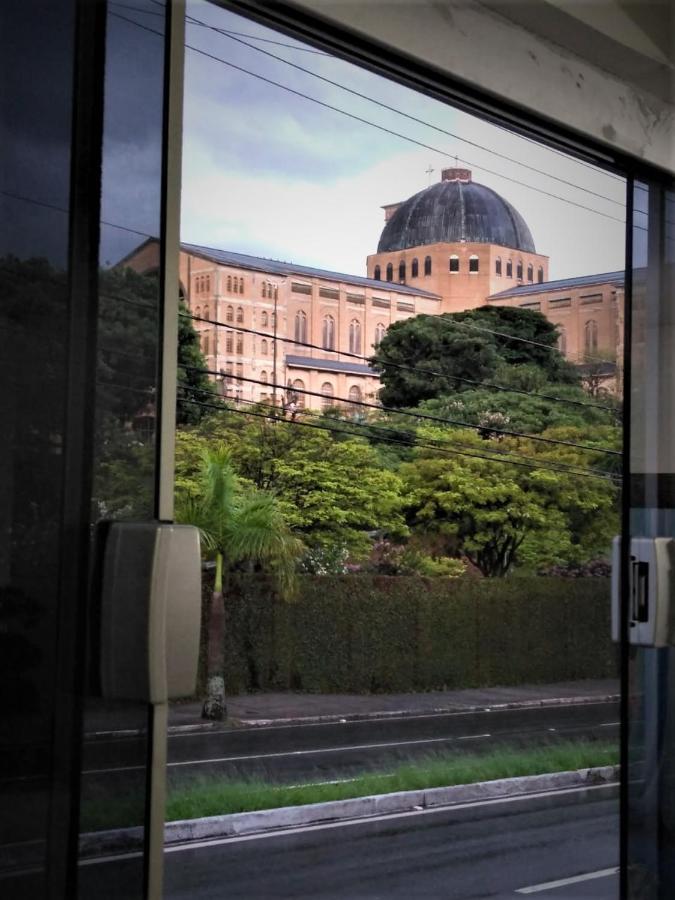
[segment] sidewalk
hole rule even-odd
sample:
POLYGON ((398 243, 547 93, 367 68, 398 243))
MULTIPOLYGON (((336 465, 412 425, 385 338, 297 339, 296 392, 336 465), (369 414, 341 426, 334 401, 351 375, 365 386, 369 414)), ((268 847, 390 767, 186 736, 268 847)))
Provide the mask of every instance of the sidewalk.
MULTIPOLYGON (((227 698, 229 726, 247 726, 324 721, 335 721, 365 718, 432 714, 442 712, 462 712, 477 709, 550 705, 577 702, 619 701, 619 681, 614 679, 565 682, 546 685, 529 685, 416 693, 365 695, 343 694, 310 694, 287 692, 248 694, 227 698)), ((170 730, 206 724, 200 717, 201 703, 176 703, 171 705, 169 722, 170 730)))

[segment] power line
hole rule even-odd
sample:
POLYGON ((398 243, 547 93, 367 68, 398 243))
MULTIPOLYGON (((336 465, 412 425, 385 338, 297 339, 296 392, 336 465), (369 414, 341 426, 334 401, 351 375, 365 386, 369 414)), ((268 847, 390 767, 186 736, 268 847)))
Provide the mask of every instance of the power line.
MULTIPOLYGON (((625 203, 606 196, 591 189, 582 186, 487 147, 420 118, 412 115, 363 93, 266 50, 248 43, 235 32, 215 26, 189 15, 185 17, 190 24, 202 26, 244 46, 337 88, 395 114, 473 147, 484 151, 496 157, 518 165, 533 172, 616 205, 625 209, 625 203)), ((458 161, 473 166, 478 169, 483 168, 468 160, 457 157, 458 161)))
MULTIPOLYGON (((450 155, 445 151, 371 121, 288 86, 196 47, 186 43, 185 48, 226 66, 313 103, 380 131, 445 157, 450 155)), ((509 176, 494 171, 484 166, 475 166, 475 168, 540 193, 551 198, 625 225, 625 220, 545 190, 509 176)), ((112 16, 163 38, 162 33, 117 13, 111 13, 112 16)))
MULTIPOLYGON (((503 392, 518 394, 530 397, 534 396, 550 401, 581 407, 595 408, 617 414, 617 410, 608 406, 583 401, 557 397, 536 392, 494 384, 490 382, 482 382, 451 374, 438 372, 424 368, 389 362, 380 365, 400 370, 426 374, 503 392)), ((179 313, 179 315, 234 331, 251 334, 327 353, 331 353, 359 360, 370 364, 370 358, 362 355, 342 350, 322 347, 318 345, 249 328, 233 323, 226 323, 188 313, 179 313)), ((373 371, 373 378, 379 374, 373 371)))
MULTIPOLYGON (((181 398, 181 402, 187 402, 203 408, 212 409, 223 414, 231 413, 261 418, 284 424, 310 428, 362 438, 362 434, 345 429, 322 425, 315 422, 306 422, 296 419, 287 419, 281 416, 249 410, 243 410, 230 407, 224 408, 215 404, 206 403, 189 398, 181 398)), ((506 465, 512 465, 523 468, 555 471, 554 467, 550 465, 527 464, 513 460, 503 459, 458 450, 448 451, 448 455, 458 455, 506 465)), ((413 443, 391 438, 382 438, 372 435, 373 439, 390 444, 398 444, 425 449, 440 450, 433 445, 427 446, 420 443, 413 443)), ((615 476, 580 470, 574 474, 584 477, 599 478, 614 484, 616 480, 615 476)), ((254 402, 242 400, 236 402, 254 402)), ((565 474, 570 474, 561 470, 565 474)), ((262 404, 253 404, 259 406, 262 404)))
MULTIPOLYGON (((333 396, 332 399, 351 405, 356 405, 377 411, 406 416, 415 419, 434 422, 445 425, 468 428, 477 432, 488 431, 510 437, 521 438, 557 446, 564 446, 576 449, 608 455, 621 456, 621 452, 605 448, 599 448, 574 442, 551 438, 489 426, 484 426, 418 412, 410 412, 365 401, 333 396)), ((226 372, 200 368, 180 363, 181 368, 217 377, 231 378, 236 380, 263 386, 287 390, 288 386, 280 383, 268 382, 241 375, 226 372)), ((293 392, 326 399, 326 395, 316 391, 290 386, 293 392)))

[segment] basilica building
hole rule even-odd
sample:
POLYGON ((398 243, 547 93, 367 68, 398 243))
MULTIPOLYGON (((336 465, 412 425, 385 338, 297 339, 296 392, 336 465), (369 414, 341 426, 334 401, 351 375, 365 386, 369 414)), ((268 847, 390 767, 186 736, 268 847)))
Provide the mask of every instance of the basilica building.
MULTIPOLYGON (((541 311, 559 330, 559 350, 586 372, 603 365, 595 374, 611 390, 616 388, 616 360, 621 352, 623 313, 623 272, 548 281, 549 257, 537 253, 531 233, 521 214, 494 190, 473 181, 470 169, 445 168, 441 180, 405 200, 384 205, 385 221, 376 252, 366 257, 367 276, 352 275, 191 244, 180 244, 180 294, 193 315, 207 366, 223 395, 242 402, 317 408, 376 400, 380 381, 367 361, 392 323, 420 314, 436 315, 491 305, 515 306, 541 311)), ((151 238, 121 263, 144 273, 158 268, 157 243, 151 238)))

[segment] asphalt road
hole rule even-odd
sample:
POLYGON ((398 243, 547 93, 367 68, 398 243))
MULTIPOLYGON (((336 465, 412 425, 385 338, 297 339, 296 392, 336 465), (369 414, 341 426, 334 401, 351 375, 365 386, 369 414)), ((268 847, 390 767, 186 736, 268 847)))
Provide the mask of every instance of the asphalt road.
MULTIPOLYGON (((197 776, 260 777, 279 783, 332 780, 443 752, 462 752, 488 749, 501 744, 532 747, 555 740, 589 738, 608 740, 618 738, 618 704, 606 703, 585 704, 394 718, 340 723, 278 726, 176 734, 169 737, 169 778, 173 784, 197 776)), ((114 786, 144 774, 144 746, 136 737, 91 741, 86 745, 84 765, 85 783, 114 786)))
MULTIPOLYGON (((176 847, 166 853, 165 897, 169 900, 378 900, 472 900, 476 898, 552 900, 618 900, 618 880, 614 873, 618 854, 618 788, 607 786, 521 798, 481 802, 460 807, 394 815, 363 821, 302 828, 279 833, 215 841, 176 847)), ((137 872, 138 857, 91 861, 81 868, 82 896, 106 900, 130 900, 123 882, 137 872)))

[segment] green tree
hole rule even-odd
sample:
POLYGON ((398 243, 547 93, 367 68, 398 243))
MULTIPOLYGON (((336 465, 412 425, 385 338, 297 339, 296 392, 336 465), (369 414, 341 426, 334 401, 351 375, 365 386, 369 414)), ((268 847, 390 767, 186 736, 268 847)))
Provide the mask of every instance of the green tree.
POLYGON ((178 336, 177 408, 176 413, 177 425, 194 425, 213 412, 213 411, 198 404, 205 403, 218 406, 221 401, 216 391, 214 381, 204 372, 207 368, 206 360, 201 351, 199 336, 187 314, 187 308, 181 300, 179 307, 178 336))
POLYGON ((196 492, 180 491, 177 496, 176 520, 199 527, 204 555, 216 562, 215 581, 209 612, 207 659, 207 695, 203 708, 203 717, 221 720, 226 713, 224 675, 224 613, 223 594, 230 573, 245 567, 252 571, 257 567, 271 573, 280 595, 289 597, 295 585, 296 562, 302 550, 302 544, 293 534, 284 519, 279 503, 268 493, 248 488, 241 483, 233 469, 229 452, 224 446, 217 446, 203 451, 196 492))

